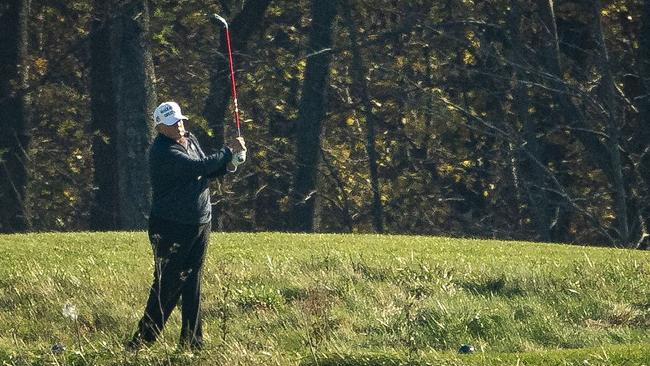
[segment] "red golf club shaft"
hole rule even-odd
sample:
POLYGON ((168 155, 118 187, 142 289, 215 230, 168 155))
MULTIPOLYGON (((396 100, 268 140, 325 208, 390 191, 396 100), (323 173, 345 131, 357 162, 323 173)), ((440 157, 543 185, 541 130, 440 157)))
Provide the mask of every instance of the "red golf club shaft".
POLYGON ((239 138, 241 136, 240 125, 240 117, 236 89, 236 85, 234 69, 232 52, 231 45, 231 39, 230 34, 229 27, 226 27, 226 35, 229 58, 230 71, 231 77, 232 93, 234 108, 235 120, 238 134, 239 138))

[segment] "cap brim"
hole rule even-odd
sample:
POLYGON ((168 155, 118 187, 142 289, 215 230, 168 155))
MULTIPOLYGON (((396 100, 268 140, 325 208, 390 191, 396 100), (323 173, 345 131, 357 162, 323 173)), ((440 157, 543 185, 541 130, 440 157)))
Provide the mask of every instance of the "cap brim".
POLYGON ((176 124, 180 120, 188 120, 188 117, 187 117, 183 115, 179 115, 177 116, 172 116, 176 119, 173 122, 169 123, 166 120, 166 119, 159 123, 169 126, 172 126, 176 124))

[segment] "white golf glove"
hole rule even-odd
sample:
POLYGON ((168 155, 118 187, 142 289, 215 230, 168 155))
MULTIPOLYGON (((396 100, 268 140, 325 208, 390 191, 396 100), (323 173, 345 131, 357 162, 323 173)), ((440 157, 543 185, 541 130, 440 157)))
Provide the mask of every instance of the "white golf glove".
POLYGON ((227 169, 231 173, 236 171, 238 166, 242 164, 246 161, 246 153, 247 151, 244 139, 241 137, 237 137, 233 145, 239 145, 237 150, 232 156, 231 163, 234 169, 233 170, 227 169))
POLYGON ((246 150, 241 150, 233 155, 232 162, 233 166, 237 167, 238 166, 242 164, 246 161, 246 150))

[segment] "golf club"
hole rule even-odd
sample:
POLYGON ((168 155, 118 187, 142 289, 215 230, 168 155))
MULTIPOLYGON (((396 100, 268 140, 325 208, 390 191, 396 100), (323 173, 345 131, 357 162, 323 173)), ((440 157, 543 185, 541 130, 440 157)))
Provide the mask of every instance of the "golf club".
POLYGON ((240 124, 240 119, 236 89, 236 85, 232 52, 231 45, 231 39, 229 27, 227 21, 222 17, 216 14, 212 14, 211 17, 212 19, 220 21, 225 26, 227 47, 228 51, 230 71, 232 91, 233 102, 234 108, 234 116, 237 129, 238 136, 241 137, 240 124))

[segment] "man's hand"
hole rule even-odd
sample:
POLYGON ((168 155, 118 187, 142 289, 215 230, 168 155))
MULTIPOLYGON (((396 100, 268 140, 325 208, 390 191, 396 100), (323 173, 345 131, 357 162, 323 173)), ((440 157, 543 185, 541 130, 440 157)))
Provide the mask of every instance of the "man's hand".
POLYGON ((236 167, 242 164, 246 161, 246 150, 242 150, 234 154, 231 163, 236 167))
POLYGON ((232 145, 231 149, 233 153, 232 159, 230 163, 233 169, 228 169, 234 172, 238 166, 242 164, 246 161, 246 157, 247 149, 243 137, 238 137, 232 145))

